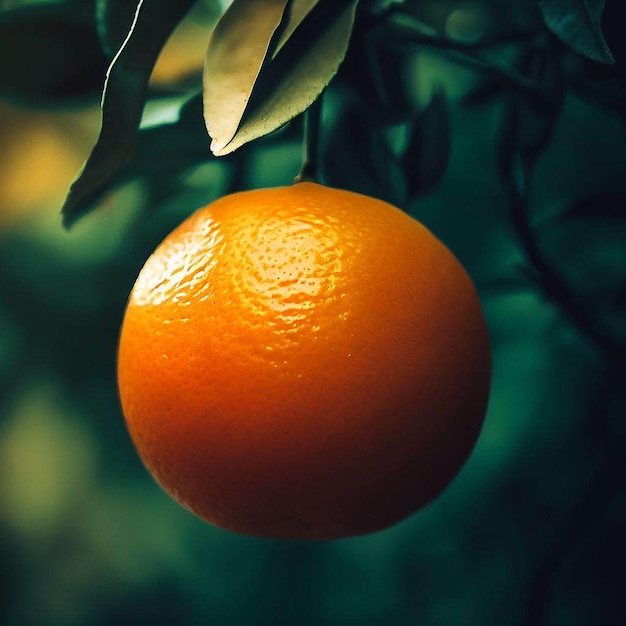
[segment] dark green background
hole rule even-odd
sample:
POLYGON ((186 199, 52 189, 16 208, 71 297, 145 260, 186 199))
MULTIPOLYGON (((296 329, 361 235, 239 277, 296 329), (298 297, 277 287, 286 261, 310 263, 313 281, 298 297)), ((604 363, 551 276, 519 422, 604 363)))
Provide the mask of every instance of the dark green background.
MULTIPOLYGON (((239 536, 208 526, 175 504, 152 481, 130 445, 117 399, 115 377, 116 342, 126 297, 147 255, 174 225, 202 204, 235 189, 289 184, 300 166, 300 122, 219 162, 206 155, 185 159, 208 145, 199 110, 182 134, 160 135, 140 153, 132 175, 98 208, 66 233, 54 205, 10 221, 0 231, 0 623, 4 626, 69 626, 127 624, 284 624, 326 626, 609 625, 625 623, 626 493, 624 488, 626 299, 626 154, 624 55, 614 4, 609 0, 604 31, 618 63, 612 67, 586 62, 560 47, 569 75, 562 109, 534 167, 525 213, 532 243, 551 269, 550 281, 534 268, 511 211, 512 193, 499 169, 514 150, 505 143, 509 105, 521 97, 486 74, 436 50, 420 49, 387 59, 391 108, 359 110, 355 58, 349 59, 326 99, 322 142, 326 182, 394 200, 431 228, 459 257, 478 285, 493 340, 493 386, 485 427, 472 457, 448 490, 427 508, 395 527, 369 536, 322 543, 274 541, 239 536), (407 138, 407 109, 422 110, 437 86, 443 88, 450 116, 451 151, 448 166, 431 191, 411 200, 393 197, 402 186, 381 164, 381 136, 393 155, 407 138)), ((6 25, 0 44, 0 98, 27 112, 79 112, 95 104, 106 64, 91 24, 91 8, 82 22, 80 54, 52 22, 29 39, 27 29, 10 40, 6 25), (83 64, 87 65, 64 81, 43 78, 83 64)), ((527 3, 429 3, 423 2, 424 16, 440 27, 453 10, 484 11, 492 35, 525 25, 527 3)), ((154 93, 152 111, 164 110, 181 100, 154 93)), ((546 122, 544 113, 527 123, 522 139, 546 122)), ((426 146, 427 155, 446 151, 440 136, 426 146)), ((3 122, 0 116, 0 163, 3 167, 3 122)), ((75 4, 58 13, 76 15, 75 4)))

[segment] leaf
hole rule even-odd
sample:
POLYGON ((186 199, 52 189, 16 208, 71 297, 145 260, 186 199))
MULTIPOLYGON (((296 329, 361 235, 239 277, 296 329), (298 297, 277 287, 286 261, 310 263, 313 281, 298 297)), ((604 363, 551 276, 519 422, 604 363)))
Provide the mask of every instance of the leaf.
POLYGON ((523 62, 523 68, 530 76, 538 87, 538 92, 529 92, 515 91, 512 95, 505 112, 500 134, 498 152, 498 166, 501 178, 508 184, 515 184, 519 191, 525 186, 529 175, 537 160, 549 143, 561 111, 565 94, 565 79, 562 62, 559 54, 551 47, 530 49, 523 62))
POLYGON ((403 198, 403 178, 402 171, 383 131, 369 115, 366 108, 361 103, 348 106, 338 117, 329 142, 324 150, 323 163, 326 182, 333 187, 347 188, 360 193, 385 200, 397 206, 401 205, 403 198))
POLYGON ((146 97, 149 77, 163 45, 174 28, 192 4, 194 0, 171 0, 164 2, 157 0, 140 0, 130 33, 109 68, 104 88, 102 103, 102 122, 98 140, 80 174, 70 189, 62 210, 65 225, 69 225, 78 217, 89 210, 105 185, 131 156, 146 97))
MULTIPOLYGON (((217 94, 212 92, 210 75, 205 74, 205 116, 209 132, 213 138, 212 151, 217 156, 228 154, 246 143, 275 131, 308 108, 322 92, 336 73, 346 54, 354 21, 358 0, 321 0, 302 20, 296 27, 292 28, 292 13, 286 14, 286 27, 294 33, 281 47, 276 56, 272 57, 272 44, 266 52, 266 57, 244 107, 236 107, 235 114, 230 113, 229 132, 215 135, 211 130, 221 123, 215 116, 211 99, 217 97, 225 100, 238 99, 236 94, 222 85, 217 94), (230 136, 235 118, 240 116, 234 134, 230 136)), ((302 16, 311 2, 300 7, 296 16, 302 16)), ((233 40, 228 43, 227 48, 236 48, 239 42, 233 40)), ((254 66, 258 66, 259 60, 255 57, 254 66)), ((222 109, 227 111, 227 107, 222 105, 222 109)))
POLYGON ((599 333, 594 333, 609 351, 626 348, 626 312, 620 302, 626 282, 626 224, 623 193, 616 186, 616 191, 590 195, 577 200, 552 218, 535 225, 534 230, 536 244, 552 268, 559 281, 576 302, 576 306, 585 311, 599 333))
POLYGON ((288 0, 234 0, 217 24, 211 36, 205 58, 204 71, 204 114, 207 130, 212 139, 211 150, 217 155, 234 137, 250 98, 253 88, 270 47, 270 43, 280 25, 288 0))
POLYGON ((357 0, 351 0, 342 7, 335 6, 331 8, 328 0, 323 10, 316 15, 317 19, 308 21, 296 33, 269 67, 257 92, 258 98, 253 100, 232 142, 220 154, 231 152, 253 140, 273 132, 307 109, 319 96, 334 76, 346 54, 354 22, 357 0))
POLYGON ((152 184, 159 181, 173 183, 177 177, 191 167, 213 158, 208 149, 208 142, 202 119, 202 95, 198 94, 191 98, 181 107, 178 119, 174 122, 141 129, 136 135, 134 151, 131 158, 122 165, 113 176, 103 183, 92 194, 92 204, 97 203, 107 194, 131 180, 145 180, 152 184))
POLYGON ((601 28, 601 18, 607 0, 540 0, 539 5, 543 13, 545 23, 549 29, 578 53, 595 61, 612 64, 615 62, 612 54, 604 38, 601 28))
MULTIPOLYGON (((203 202, 202 198, 211 197, 216 186, 212 175, 204 173, 201 187, 197 189, 190 188, 183 178, 196 166, 216 160, 208 149, 208 139, 202 117, 202 94, 198 93, 187 101, 180 110, 179 118, 174 122, 141 129, 137 136, 136 147, 132 157, 119 171, 109 186, 110 190, 127 182, 139 180, 143 181, 150 209, 167 207, 168 203, 180 208, 189 205, 190 195, 198 199, 198 207, 203 202)), ((220 162, 220 169, 229 165, 220 162)))
POLYGON ((311 11, 321 0, 292 0, 288 5, 285 12, 280 37, 272 52, 272 58, 275 58, 277 54, 283 47, 293 34, 297 28, 311 11))
POLYGON ((125 40, 132 26, 137 9, 137 0, 96 0, 96 23, 99 37, 101 41, 103 49, 109 58, 113 58, 125 40))
MULTIPOLYGON (((125 40, 131 28, 137 8, 138 0, 89 0, 95 3, 95 10, 97 30, 103 49, 109 58, 113 58, 125 40)), ((190 22, 211 28, 219 16, 223 11, 222 6, 223 0, 196 0, 189 12, 188 17, 190 22)))
POLYGON ((149 175, 156 173, 174 177, 176 173, 184 170, 191 166, 209 160, 213 158, 208 149, 208 141, 202 119, 202 94, 197 94, 188 100, 182 107, 177 121, 169 124, 163 124, 149 128, 141 129, 138 134, 136 150, 132 158, 121 171, 127 174, 128 179, 143 175, 149 175))
POLYGON ((410 202, 421 196, 425 195, 436 187, 443 177, 447 168, 451 149, 451 134, 449 114, 445 93, 440 89, 433 96, 430 102, 417 117, 413 126, 406 149, 401 160, 407 183, 407 194, 410 202))
POLYGON ((358 96, 380 119, 392 124, 402 123, 413 117, 415 108, 414 87, 407 78, 412 70, 410 66, 412 58, 406 52, 385 39, 372 37, 368 28, 361 28, 354 31, 343 65, 342 78, 358 96))
POLYGON ((0 57, 3 61, 0 65, 0 94, 42 105, 86 98, 96 97, 100 90, 106 69, 106 60, 101 50, 93 23, 92 6, 82 0, 72 2, 35 5, 0 11, 0 57))

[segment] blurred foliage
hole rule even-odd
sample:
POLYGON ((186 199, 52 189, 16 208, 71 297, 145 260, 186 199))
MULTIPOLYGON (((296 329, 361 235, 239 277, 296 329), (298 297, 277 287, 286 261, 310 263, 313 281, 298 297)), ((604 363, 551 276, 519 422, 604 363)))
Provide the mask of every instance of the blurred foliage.
POLYGON ((233 535, 202 523, 166 497, 143 470, 126 433, 115 388, 115 350, 126 297, 143 262, 165 234, 198 207, 232 190, 288 184, 299 171, 302 136, 301 118, 223 158, 212 157, 202 116, 201 71, 209 34, 227 2, 196 1, 161 51, 160 44, 178 19, 149 21, 145 59, 130 59, 133 102, 121 95, 116 106, 133 109, 122 128, 104 139, 128 144, 96 186, 70 233, 62 228, 58 212, 73 178, 98 137, 101 119, 98 103, 107 68, 134 15, 126 2, 0 0, 0 563, 0 624, 10 626, 65 626, 139 624, 464 625, 615 625, 624 623, 623 564, 626 557, 625 421, 626 301, 626 56, 618 1, 416 0, 381 2, 361 0, 346 58, 324 96, 320 141, 320 172, 325 182, 391 200, 424 222, 457 254, 479 286, 494 343, 494 381, 487 422, 472 458, 450 488, 428 508, 390 530, 359 538, 325 543, 277 542, 233 535), (601 9, 604 35, 616 64, 601 64, 581 56, 598 38, 601 9), (574 37, 559 26, 566 5, 586 19, 574 37))

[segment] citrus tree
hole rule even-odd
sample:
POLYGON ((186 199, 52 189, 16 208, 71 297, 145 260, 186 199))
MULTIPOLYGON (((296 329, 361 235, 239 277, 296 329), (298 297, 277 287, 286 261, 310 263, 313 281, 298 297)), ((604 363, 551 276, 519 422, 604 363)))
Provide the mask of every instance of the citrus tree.
MULTIPOLYGON (((180 502, 212 523, 243 533, 281 538, 336 538, 385 529, 434 500, 471 459, 443 496, 404 524, 385 531, 412 556, 394 561, 406 580, 434 580, 416 609, 407 590, 394 614, 372 600, 364 623, 510 623, 583 623, 591 615, 612 624, 624 605, 613 585, 601 583, 626 549, 618 537, 626 522, 616 503, 623 494, 623 374, 626 358, 623 145, 624 96, 623 50, 616 25, 619 3, 602 0, 266 0, 0 1, 0 96, 10 107, 78 112, 100 99, 97 134, 61 208, 70 235, 107 212, 116 216, 115 248, 86 269, 48 259, 40 245, 18 271, 73 297, 52 298, 48 326, 67 342, 47 340, 32 312, 45 289, 29 291, 2 269, 6 334, 17 347, 6 356, 2 384, 10 398, 21 373, 45 353, 61 389, 101 419, 106 449, 128 444, 106 418, 119 415, 113 369, 120 327, 118 383, 123 412, 134 444, 154 477, 180 502), (444 538, 471 554, 484 585, 456 571, 450 583, 453 548, 442 566, 444 538), (475 600, 506 579, 500 602, 478 610, 475 600), (491 552, 512 566, 506 574, 484 555, 491 552), (51 268, 43 281, 35 264, 51 268), (483 426, 491 375, 490 409, 483 426)), ((271 613, 273 622, 342 623, 322 600, 305 616, 306 591, 284 580, 300 601, 271 613)), ((9 231, 2 257, 13 267, 20 237, 9 231)), ((199 588, 184 600, 191 621, 201 614, 199 588)), ((293 563, 312 563, 315 547, 299 551, 293 563)), ((97 242, 107 241, 107 231, 96 220, 97 242)), ((335 555, 324 572, 343 561, 335 555)))

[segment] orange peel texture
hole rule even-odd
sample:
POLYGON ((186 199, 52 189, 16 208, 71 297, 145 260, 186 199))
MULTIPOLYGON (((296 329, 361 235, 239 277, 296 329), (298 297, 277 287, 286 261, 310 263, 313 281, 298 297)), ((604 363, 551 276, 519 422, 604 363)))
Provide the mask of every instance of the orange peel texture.
POLYGON ((331 539, 378 531, 412 514, 442 491, 468 458, 483 424, 489 390, 491 361, 488 333, 474 285, 453 254, 421 224, 387 202, 307 182, 288 187, 231 194, 196 212, 169 235, 148 260, 138 277, 127 306, 119 343, 118 376, 121 401, 129 432, 146 467, 169 494, 206 521, 234 532, 277 538, 331 539))

